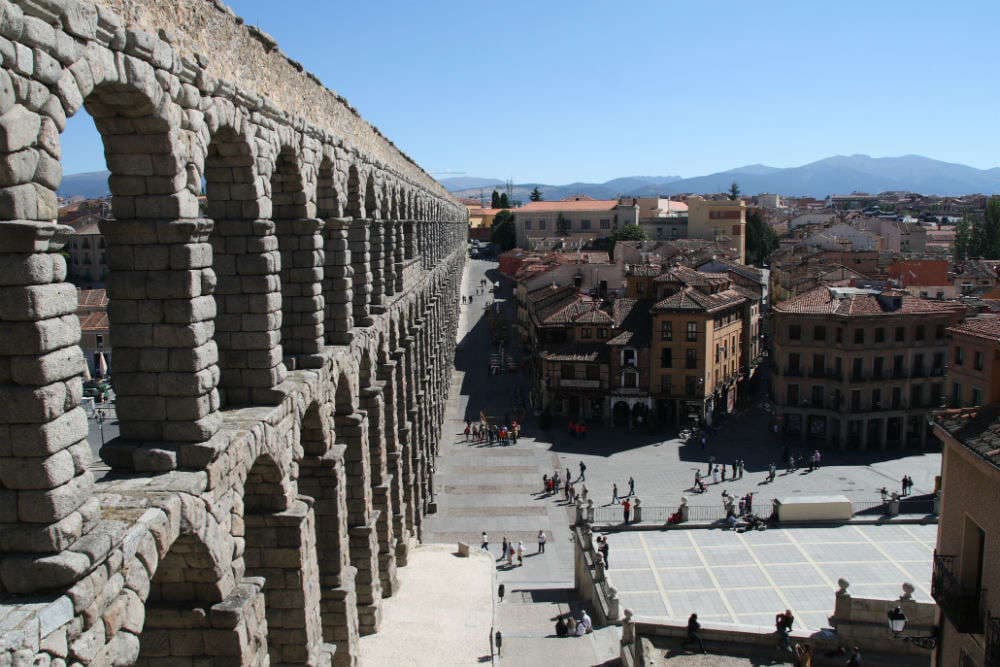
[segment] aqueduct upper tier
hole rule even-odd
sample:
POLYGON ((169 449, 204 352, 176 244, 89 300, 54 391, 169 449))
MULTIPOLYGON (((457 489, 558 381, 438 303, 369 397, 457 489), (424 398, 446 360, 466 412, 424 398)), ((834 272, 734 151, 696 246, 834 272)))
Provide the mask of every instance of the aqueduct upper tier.
POLYGON ((280 51, 273 39, 212 0, 0 0, 0 614, 0 664, 354 665, 358 635, 379 630, 382 598, 393 595, 434 493, 433 468, 451 376, 466 224, 465 209, 336 94, 280 51), (75 286, 67 282, 63 245, 72 230, 57 223, 56 191, 61 181, 61 131, 76 113, 90 114, 103 140, 114 214, 100 223, 106 250, 113 383, 121 436, 101 448, 104 469, 92 465, 81 398, 84 372, 75 286))

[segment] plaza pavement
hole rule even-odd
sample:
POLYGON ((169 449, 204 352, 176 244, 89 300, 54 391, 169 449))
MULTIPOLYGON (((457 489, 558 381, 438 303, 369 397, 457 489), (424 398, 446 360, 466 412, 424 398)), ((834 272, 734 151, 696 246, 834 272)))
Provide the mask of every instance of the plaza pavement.
POLYGON ((775 614, 789 608, 794 612, 797 630, 818 630, 829 626, 828 617, 833 613, 838 578, 850 582, 849 592, 854 596, 890 600, 900 597, 903 581, 914 584, 916 601, 930 602, 931 561, 937 532, 936 524, 902 524, 779 528, 740 533, 719 529, 616 532, 607 535, 609 546, 609 582, 618 590, 622 606, 641 616, 666 618, 683 625, 691 613, 698 613, 700 620, 773 630, 775 614))

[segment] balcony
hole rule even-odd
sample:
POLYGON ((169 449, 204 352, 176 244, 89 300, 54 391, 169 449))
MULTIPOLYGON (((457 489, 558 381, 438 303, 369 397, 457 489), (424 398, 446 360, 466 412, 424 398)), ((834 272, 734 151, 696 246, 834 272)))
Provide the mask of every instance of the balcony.
POLYGON ((563 388, 597 389, 601 388, 601 381, 598 379, 561 379, 559 382, 559 386, 563 388))
POLYGON ((931 587, 931 594, 945 615, 959 633, 978 634, 983 632, 984 614, 981 607, 986 589, 980 590, 973 586, 963 585, 956 571, 956 557, 934 554, 933 561, 933 569, 931 587))

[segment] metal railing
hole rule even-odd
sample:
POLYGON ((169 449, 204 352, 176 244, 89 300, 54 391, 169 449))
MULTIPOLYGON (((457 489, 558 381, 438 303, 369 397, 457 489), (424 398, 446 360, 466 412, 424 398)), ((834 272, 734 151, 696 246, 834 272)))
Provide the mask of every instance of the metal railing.
POLYGON ((938 604, 942 611, 959 633, 982 633, 984 624, 984 611, 981 606, 987 589, 964 585, 956 571, 957 564, 955 556, 935 554, 933 558, 933 568, 931 586, 931 595, 938 604))
MULTIPOLYGON (((720 505, 687 505, 688 522, 722 522, 726 517, 726 509, 720 505)), ((642 523, 665 524, 671 516, 678 512, 678 506, 650 506, 643 504, 641 508, 642 523)), ((624 525, 623 509, 619 504, 595 507, 594 523, 605 525, 624 525)), ((753 504, 754 514, 766 520, 771 520, 773 508, 769 502, 763 501, 762 505, 753 504)), ((634 506, 630 518, 630 522, 635 522, 634 506)))

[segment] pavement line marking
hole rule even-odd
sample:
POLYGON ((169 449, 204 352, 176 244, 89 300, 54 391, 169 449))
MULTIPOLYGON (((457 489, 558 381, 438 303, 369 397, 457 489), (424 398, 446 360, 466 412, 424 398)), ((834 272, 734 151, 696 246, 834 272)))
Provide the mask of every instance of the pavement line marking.
POLYGON ((702 550, 693 536, 693 531, 686 531, 688 534, 688 538, 713 584, 714 588, 720 596, 731 618, 735 619, 737 615, 729 601, 717 579, 702 550))
POLYGON ((663 583, 655 565, 651 551, 646 543, 645 536, 640 534, 639 539, 646 556, 649 567, 653 574, 654 579, 662 600, 667 610, 669 617, 674 617, 673 609, 670 603, 663 583))
POLYGON ((768 570, 759 559, 755 551, 741 533, 737 533, 737 537, 746 549, 757 566, 761 571, 764 577, 769 583, 771 587, 788 610, 793 608, 783 593, 782 589, 775 583, 768 570))
MULTIPOLYGON (((794 547, 801 553, 807 563, 812 566, 815 571, 818 572, 820 577, 830 586, 839 589, 839 586, 836 585, 819 566, 820 561, 818 562, 811 557, 809 553, 805 550, 800 542, 794 538, 791 530, 786 530, 785 533, 794 547)), ((837 562, 846 562, 844 561, 834 561, 837 562)), ((867 562, 865 561, 856 561, 859 562, 867 562)))
MULTIPOLYGON (((907 582, 912 584, 917 587, 930 597, 930 591, 926 589, 923 583, 919 580, 914 578, 907 568, 905 567, 865 533, 855 526, 854 528, 871 544, 890 562, 900 569, 907 578, 907 582)), ((901 587, 902 582, 898 583, 901 587)))

